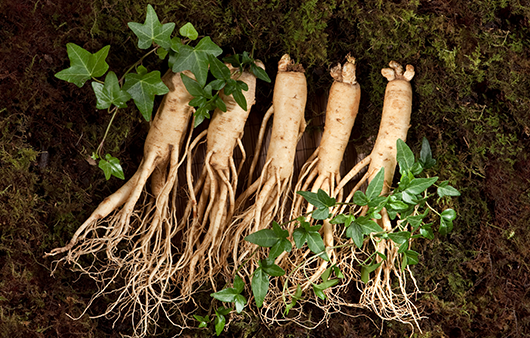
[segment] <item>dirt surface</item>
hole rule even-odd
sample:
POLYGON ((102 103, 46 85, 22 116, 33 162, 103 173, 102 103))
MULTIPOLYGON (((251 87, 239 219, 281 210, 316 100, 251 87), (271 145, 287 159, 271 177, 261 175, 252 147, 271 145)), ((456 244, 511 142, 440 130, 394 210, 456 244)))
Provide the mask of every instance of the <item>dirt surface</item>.
MULTIPOLYGON (((415 66, 413 113, 407 143, 418 154, 423 136, 429 140, 438 165, 428 172, 448 181, 462 192, 458 199, 440 201, 442 207, 453 207, 458 213, 453 232, 447 236, 436 235, 433 241, 416 241, 414 249, 420 253, 420 262, 413 270, 423 294, 416 301, 425 315, 414 337, 530 337, 530 272, 529 265, 530 217, 530 80, 530 4, 526 1, 404 1, 343 1, 333 0, 257 1, 237 0, 215 1, 151 1, 162 22, 175 22, 178 28, 190 20, 201 34, 208 35, 228 53, 248 50, 263 61, 272 76, 281 55, 287 52, 306 69, 310 94, 305 118, 312 119, 309 132, 321 130, 321 116, 330 84, 329 69, 350 53, 358 60, 357 78, 362 87, 361 108, 351 138, 351 151, 345 166, 352 166, 357 154, 369 153, 378 129, 386 80, 379 73, 392 60, 415 66)), ((87 159, 99 143, 111 116, 95 108, 97 102, 89 85, 80 88, 55 78, 54 74, 68 66, 66 43, 73 42, 92 52, 110 44, 109 69, 121 74, 142 56, 126 22, 144 20, 147 1, 89 0, 5 0, 0 3, 0 219, 0 337, 116 337, 130 333, 130 322, 91 317, 103 312, 108 300, 100 298, 84 313, 96 288, 91 280, 42 255, 66 243, 98 204, 124 183, 117 178, 106 181, 102 172, 87 159)), ((233 321, 222 337, 401 337, 410 335, 411 328, 393 321, 383 323, 368 310, 351 309, 312 331, 294 325, 267 327, 252 316, 233 321)), ((104 149, 120 159, 127 177, 131 177, 141 161, 143 142, 149 126, 132 104, 118 116, 104 149)), ((260 83, 252 119, 259 122, 272 100, 272 85, 260 83)), ((154 56, 144 61, 146 68, 166 71, 167 67, 154 56)), ((161 320, 160 336, 173 336, 180 331, 161 320)), ((213 335, 211 330, 193 330, 182 333, 189 337, 213 335)), ((351 288, 348 298, 359 299, 358 291, 351 288)), ((318 308, 304 309, 318 317, 318 308)))

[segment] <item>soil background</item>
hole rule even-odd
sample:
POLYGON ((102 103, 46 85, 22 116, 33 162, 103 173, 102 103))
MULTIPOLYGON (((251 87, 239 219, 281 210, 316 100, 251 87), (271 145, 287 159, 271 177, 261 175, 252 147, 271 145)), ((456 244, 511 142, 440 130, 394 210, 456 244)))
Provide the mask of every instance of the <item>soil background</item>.
MULTIPOLYGON (((74 273, 61 264, 51 277, 52 259, 42 257, 53 248, 64 245, 97 205, 124 183, 116 178, 106 181, 101 170, 86 160, 98 145, 110 118, 106 111, 96 109, 96 100, 89 85, 80 88, 55 78, 54 74, 69 66, 65 43, 73 42, 92 52, 110 44, 109 68, 120 75, 142 55, 126 22, 144 22, 147 3, 152 4, 162 22, 175 22, 177 27, 191 21, 201 35, 209 35, 226 53, 252 51, 255 57, 263 60, 273 80, 277 62, 285 52, 305 67, 310 91, 305 118, 311 122, 299 158, 307 157, 321 132, 327 92, 332 82, 328 70, 350 53, 357 59, 357 78, 362 87, 361 107, 352 135, 345 167, 350 168, 361 154, 369 153, 377 134, 386 82, 379 72, 391 60, 414 65, 417 74, 412 82, 414 95, 412 118, 407 142, 417 155, 423 137, 429 139, 437 165, 427 173, 448 181, 462 193, 461 197, 439 201, 442 207, 453 207, 458 214, 452 234, 414 243, 414 250, 420 252, 420 263, 413 268, 420 289, 426 291, 417 301, 426 315, 414 337, 530 337, 530 246, 530 160, 528 152, 530 141, 530 5, 529 1, 466 0, 429 1, 249 0, 120 1, 116 0, 1 0, 0 11, 0 337, 118 337, 129 332, 129 320, 114 323, 106 318, 90 319, 105 309, 105 299, 93 304, 88 313, 75 321, 66 316, 82 314, 96 288, 89 278, 74 273)), ((350 316, 336 315, 328 324, 311 331, 293 325, 266 327, 253 318, 232 323, 223 337, 402 337, 411 335, 410 327, 394 322, 381 323, 371 312, 352 308, 350 316)), ((118 115, 104 149, 120 159, 127 178, 132 176, 142 159, 142 146, 149 127, 132 103, 118 115)), ((260 82, 251 120, 257 124, 271 103, 273 85, 260 82)), ((143 61, 147 69, 165 71, 168 67, 154 56, 143 61)), ((161 322, 160 335, 170 337, 179 331, 161 322)), ((212 336, 211 330, 184 331, 186 337, 212 336)))

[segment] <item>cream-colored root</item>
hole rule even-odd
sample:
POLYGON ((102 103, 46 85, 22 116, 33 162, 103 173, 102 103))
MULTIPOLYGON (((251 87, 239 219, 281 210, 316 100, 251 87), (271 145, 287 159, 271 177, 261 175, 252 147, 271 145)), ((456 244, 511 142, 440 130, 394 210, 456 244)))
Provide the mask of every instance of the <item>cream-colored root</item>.
MULTIPOLYGON (((182 253, 176 264, 177 272, 174 277, 174 282, 178 285, 181 296, 188 301, 201 284, 208 282, 216 289, 215 277, 222 268, 227 265, 226 257, 220 249, 222 240, 226 227, 234 212, 236 203, 235 193, 238 183, 238 176, 246 156, 241 140, 248 115, 255 100, 256 77, 249 72, 239 73, 236 69, 232 69, 233 77, 246 83, 249 87, 248 91, 243 92, 247 102, 247 111, 243 110, 235 101, 232 95, 228 96, 220 94, 227 107, 227 112, 223 112, 218 109, 213 114, 206 136, 206 155, 202 172, 195 184, 190 170, 193 156, 188 157, 187 172, 187 178, 190 197, 180 226, 183 230, 183 238, 181 246, 182 253), (237 146, 242 151, 243 159, 237 168, 233 158, 233 151, 237 146)), ((199 135, 196 140, 191 143, 190 148, 195 148, 204 135, 199 135)))
MULTIPOLYGON (((384 320, 396 320, 414 327, 419 328, 418 321, 422 318, 419 310, 412 301, 419 291, 411 271, 407 267, 408 275, 401 268, 400 256, 397 245, 391 240, 381 239, 377 242, 365 242, 365 245, 374 247, 377 251, 385 255, 387 259, 383 261, 377 255, 377 262, 382 262, 381 266, 374 271, 374 275, 367 284, 358 284, 362 292, 360 304, 373 310, 384 320), (407 290, 407 278, 411 279, 414 284, 413 291, 407 290)), ((382 73, 388 80, 380 129, 371 156, 371 162, 368 171, 368 183, 372 180, 381 168, 385 169, 384 187, 382 192, 383 196, 389 192, 397 162, 396 157, 397 150, 395 145, 398 138, 405 141, 410 122, 412 91, 409 81, 414 77, 414 68, 408 64, 404 73, 400 64, 392 61, 389 68, 383 69, 382 73)), ((385 231, 391 231, 393 226, 384 208, 381 213, 382 217, 378 222, 385 231)))
MULTIPOLYGON (((273 113, 272 131, 267 154, 266 163, 258 179, 248 186, 247 190, 237 199, 234 219, 225 234, 227 240, 223 240, 222 252, 231 254, 231 259, 233 263, 233 270, 227 269, 225 273, 227 279, 232 280, 234 272, 245 259, 255 250, 255 246, 243 240, 247 235, 271 226, 273 219, 281 223, 287 213, 288 194, 291 184, 296 146, 305 128, 304 111, 307 98, 307 86, 303 68, 299 65, 295 65, 288 55, 284 55, 279 63, 273 98, 273 105, 268 111, 262 124, 251 170, 250 179, 255 169, 268 120, 273 113), (254 203, 249 202, 254 196, 254 203)), ((262 254, 257 253, 253 259, 242 271, 250 275, 257 264, 256 260, 262 258, 262 254)))
MULTIPOLYGON (((316 193, 321 189, 339 202, 344 202, 343 189, 346 184, 359 173, 363 165, 357 167, 356 172, 348 175, 342 181, 340 175, 340 167, 342 160, 358 110, 360 101, 360 86, 356 83, 355 68, 355 59, 348 55, 347 61, 344 66, 340 64, 331 70, 331 74, 335 81, 331 87, 326 112, 325 127, 321 143, 317 149, 302 167, 298 181, 295 186, 292 206, 290 212, 290 219, 293 220, 300 216, 311 213, 315 208, 299 195, 295 191, 309 191, 316 193)), ((328 297, 325 302, 314 296, 306 296, 298 303, 316 302, 326 314, 321 321, 327 320, 329 315, 341 309, 339 303, 346 303, 340 299, 340 292, 350 281, 358 279, 358 273, 347 264, 347 259, 337 260, 335 246, 342 246, 346 244, 341 233, 337 233, 333 224, 325 219, 321 229, 326 252, 330 260, 326 261, 317 257, 308 249, 294 249, 290 254, 284 253, 275 260, 288 274, 276 279, 280 287, 270 293, 274 295, 283 294, 293 294, 299 284, 303 292, 310 288, 314 284, 320 283, 321 276, 327 268, 334 265, 339 267, 344 274, 347 282, 325 291, 328 297)), ((264 314, 270 322, 283 320, 274 316, 281 314, 280 308, 284 307, 286 299, 272 297, 267 304, 264 314)), ((334 217, 341 208, 337 207, 332 209, 330 218, 334 217)), ((289 228, 291 235, 297 222, 290 222, 289 228)), ((307 215, 307 220, 314 223, 311 217, 307 215)))
MULTIPOLYGON (((103 296, 110 296, 114 299, 100 316, 120 318, 127 316, 132 317, 132 328, 134 336, 142 337, 150 334, 158 321, 161 311, 167 314, 172 305, 172 293, 175 287, 169 283, 174 272, 173 262, 174 248, 171 241, 176 232, 177 218, 175 214, 177 199, 176 195, 177 175, 182 153, 186 155, 187 149, 182 149, 193 109, 187 103, 193 98, 186 90, 179 73, 168 72, 162 79, 170 91, 165 97, 154 118, 144 146, 144 157, 137 171, 129 181, 112 195, 106 198, 76 232, 67 246, 58 248, 47 254, 51 256, 66 252, 66 256, 58 260, 73 264, 76 270, 86 274, 96 281, 100 291, 94 295, 85 311, 89 308, 94 300, 103 296), (80 257, 91 254, 94 262, 85 267, 80 261, 80 257), (150 180, 151 193, 146 193, 148 180, 150 180)), ((193 76, 190 72, 184 72, 189 76, 193 76)))

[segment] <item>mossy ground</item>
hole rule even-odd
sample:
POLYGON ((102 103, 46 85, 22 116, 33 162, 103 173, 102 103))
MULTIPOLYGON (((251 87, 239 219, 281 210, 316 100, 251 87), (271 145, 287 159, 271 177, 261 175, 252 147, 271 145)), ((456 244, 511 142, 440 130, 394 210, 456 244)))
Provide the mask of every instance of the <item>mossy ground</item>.
MULTIPOLYGON (((431 290, 416 301, 429 317, 421 322, 423 333, 416 333, 416 337, 518 337, 530 334, 529 262, 530 218, 530 96, 530 3, 524 1, 470 0, 429 1, 247 0, 124 1, 112 0, 48 1, 8 0, 0 2, 0 203, 0 337, 118 337, 120 331, 127 332, 127 322, 114 326, 106 319, 91 320, 87 315, 74 322, 65 314, 81 314, 96 286, 62 267, 50 278, 51 259, 42 259, 43 253, 65 242, 99 202, 122 184, 117 178, 106 182, 98 168, 90 166, 85 159, 97 146, 110 117, 95 108, 95 100, 88 85, 80 89, 54 78, 53 74, 67 66, 66 42, 74 42, 92 51, 111 44, 110 68, 120 74, 141 55, 126 25, 130 21, 142 22, 147 3, 152 3, 162 21, 176 23, 178 27, 190 20, 201 34, 209 35, 228 52, 254 51, 254 56, 264 61, 272 76, 278 59, 286 52, 306 66, 310 92, 308 107, 318 107, 331 83, 327 69, 350 53, 357 58, 359 81, 364 92, 352 142, 359 153, 369 151, 378 128, 385 82, 379 71, 391 60, 415 66, 413 117, 407 142, 417 151, 422 137, 429 139, 438 165, 430 172, 450 181, 463 195, 449 205, 459 212, 453 233, 446 237, 437 236, 433 241, 414 244, 422 254, 421 263, 413 269, 422 290, 431 290)), ((294 326, 264 328, 252 318, 240 325, 232 324, 224 336, 333 337, 377 337, 381 331, 368 318, 380 324, 369 312, 350 311, 359 317, 335 316, 329 324, 311 332, 294 326)), ((148 128, 132 106, 119 116, 105 148, 121 159, 128 178, 141 160, 143 140, 148 128)), ((262 115, 271 99, 272 86, 262 85, 258 91, 255 113, 262 115)), ((383 336, 402 337, 410 332, 407 327, 391 322, 383 324, 383 336)), ((166 70, 155 57, 144 63, 148 68, 166 70)), ((194 331, 189 336, 209 336, 212 332, 194 331)), ((92 314, 106 305, 102 302, 93 305, 92 314)), ((308 118, 320 111, 308 109, 308 118)), ((168 325, 163 334, 175 333, 168 325)))

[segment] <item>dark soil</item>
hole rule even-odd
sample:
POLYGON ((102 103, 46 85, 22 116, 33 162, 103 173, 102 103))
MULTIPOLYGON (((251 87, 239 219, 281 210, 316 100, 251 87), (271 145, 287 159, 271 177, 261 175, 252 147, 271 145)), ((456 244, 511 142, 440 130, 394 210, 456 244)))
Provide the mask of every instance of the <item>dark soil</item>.
MULTIPOLYGON (((420 288, 426 292, 417 301, 427 318, 421 321, 422 334, 416 330, 416 337, 530 337, 530 226, 530 121, 530 2, 521 0, 507 2, 491 0, 343 1, 334 0, 254 1, 243 0, 171 1, 151 1, 162 22, 175 22, 178 28, 190 20, 201 34, 208 35, 228 53, 250 51, 264 61, 271 75, 281 55, 287 52, 305 67, 310 89, 307 118, 312 118, 321 113, 331 81, 327 70, 350 53, 358 60, 358 80, 363 90, 361 108, 352 136, 352 147, 359 153, 368 153, 378 129, 385 82, 379 71, 392 60, 415 66, 413 115, 407 143, 418 154, 423 136, 429 140, 438 164, 428 173, 449 181, 463 193, 459 198, 440 202, 442 207, 453 207, 458 214, 452 234, 414 243, 422 258, 414 270, 420 288)), ((130 21, 143 22, 148 1, 88 0, 5 0, 0 3, 0 233, 0 337, 115 337, 129 333, 129 321, 115 323, 105 318, 89 319, 105 309, 105 300, 100 300, 83 313, 97 287, 88 279, 60 264, 52 274, 53 259, 41 257, 52 249, 65 244, 99 203, 124 183, 116 178, 106 181, 101 171, 86 160, 97 147, 111 116, 98 109, 90 85, 80 88, 55 78, 54 74, 68 66, 66 43, 73 42, 92 52, 110 44, 109 68, 120 75, 142 55, 126 23, 130 21)), ((395 322, 382 323, 371 312, 351 309, 350 316, 336 315, 328 324, 311 331, 296 326, 266 327, 253 319, 231 324, 224 336, 233 337, 401 337, 410 335, 410 328, 395 322)), ((148 127, 132 104, 118 116, 104 149, 120 159, 127 177, 131 177, 141 160, 143 143, 148 127)), ((260 84, 253 118, 259 120, 269 106, 272 96, 272 85, 260 84)), ((165 70, 163 63, 154 56, 143 63, 147 68, 165 70)), ((179 332, 162 321, 161 336, 171 336, 179 332)), ((183 333, 188 336, 210 336, 213 331, 197 330, 183 333)))

